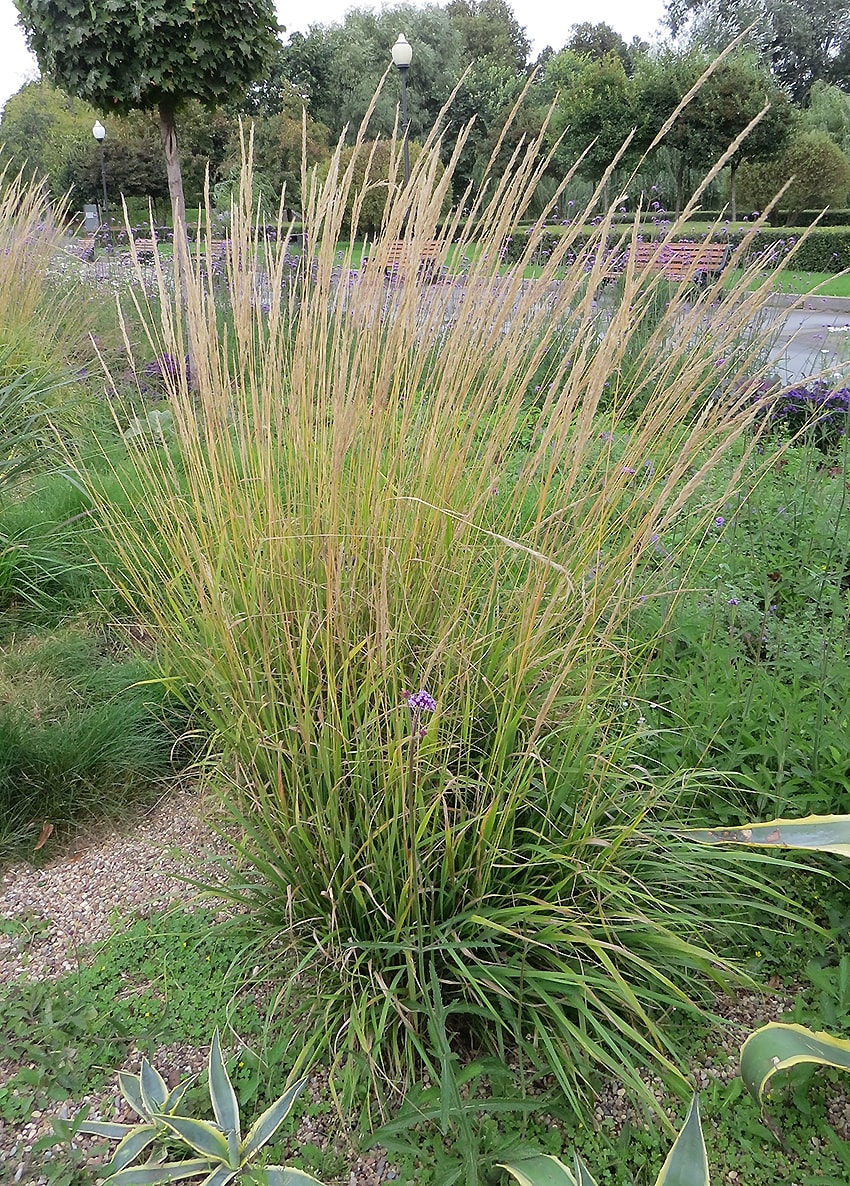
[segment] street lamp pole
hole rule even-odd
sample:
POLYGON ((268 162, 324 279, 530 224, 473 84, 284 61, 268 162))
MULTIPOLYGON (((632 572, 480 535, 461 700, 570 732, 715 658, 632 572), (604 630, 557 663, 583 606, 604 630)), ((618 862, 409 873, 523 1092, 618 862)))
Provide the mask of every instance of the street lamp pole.
POLYGON ((100 148, 100 156, 101 174, 103 197, 103 205, 104 219, 106 223, 110 251, 112 246, 112 241, 111 228, 109 220, 107 189, 105 165, 104 142, 106 135, 106 131, 103 125, 97 120, 92 129, 92 133, 100 148))
POLYGON ((398 70, 401 77, 401 111, 404 130, 403 137, 403 157, 405 186, 409 181, 410 174, 409 151, 409 123, 407 99, 407 76, 412 58, 412 48, 403 34, 399 34, 398 38, 392 49, 392 59, 398 70))

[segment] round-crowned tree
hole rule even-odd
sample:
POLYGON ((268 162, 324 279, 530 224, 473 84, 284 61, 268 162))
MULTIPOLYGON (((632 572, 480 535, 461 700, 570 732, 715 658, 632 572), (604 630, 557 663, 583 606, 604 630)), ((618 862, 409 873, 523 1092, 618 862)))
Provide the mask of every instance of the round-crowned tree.
POLYGON ((191 97, 210 107, 238 97, 259 76, 278 45, 279 29, 272 0, 114 0, 96 5, 87 0, 15 0, 23 30, 45 76, 62 90, 86 100, 102 112, 153 109, 158 112, 175 227, 185 227, 185 206, 177 143, 176 116, 182 104, 191 97))

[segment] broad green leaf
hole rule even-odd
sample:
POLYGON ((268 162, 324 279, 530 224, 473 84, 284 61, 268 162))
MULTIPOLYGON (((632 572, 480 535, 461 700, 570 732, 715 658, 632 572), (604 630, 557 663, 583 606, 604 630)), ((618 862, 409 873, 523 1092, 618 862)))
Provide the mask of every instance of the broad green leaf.
POLYGON ((146 1108, 142 1096, 140 1086, 139 1077, 119 1070, 118 1075, 119 1084, 122 1094, 127 1102, 139 1116, 146 1120, 150 1120, 150 1113, 146 1108))
POLYGON ((521 1186, 579 1186, 576 1180, 566 1165, 557 1158, 549 1155, 541 1155, 532 1157, 522 1158, 510 1163, 500 1163, 500 1167, 512 1175, 521 1186))
POLYGON ((751 1094, 760 1104, 767 1084, 774 1074, 800 1063, 808 1063, 850 1070, 850 1041, 832 1036, 822 1031, 816 1032, 795 1024, 771 1023, 751 1033, 742 1047, 740 1059, 742 1079, 751 1094))
MULTIPOLYGON (((230 1162, 230 1151, 226 1136, 218 1127, 209 1122, 188 1117, 170 1116, 159 1114, 155 1117, 174 1132, 197 1153, 228 1166, 230 1162)), ((229 1165, 230 1168, 237 1169, 239 1165, 229 1165)))
POLYGON ((178 1162, 164 1163, 154 1167, 144 1167, 124 1169, 104 1180, 104 1186, 154 1186, 178 1181, 208 1173, 210 1164, 208 1160, 193 1159, 178 1162))
POLYGON ((577 1152, 574 1152, 574 1175, 578 1186, 598 1186, 587 1167, 577 1152))
POLYGON ((698 1098, 695 1094, 692 1100, 685 1123, 671 1149, 656 1181, 656 1186, 709 1186, 709 1170, 707 1156, 700 1122, 698 1098))
POLYGON ((77 1131, 110 1139, 121 1139, 138 1127, 134 1125, 96 1121, 83 1121, 78 1127, 77 1131))
POLYGON ((217 1027, 213 1036, 209 1058, 209 1083, 210 1095, 216 1119, 220 1128, 226 1133, 231 1132, 235 1133, 238 1140, 241 1136, 238 1102, 224 1063, 221 1052, 219 1032, 217 1027))
POLYGON ((264 1186, 322 1186, 321 1182, 311 1175, 299 1169, 290 1167, 269 1166, 263 1168, 264 1186))
POLYGON ((115 1150, 109 1164, 110 1170, 114 1173, 127 1167, 138 1157, 141 1152, 153 1143, 157 1135, 157 1130, 154 1125, 142 1125, 134 1128, 123 1138, 115 1150))
POLYGON ((241 1154, 242 1164, 248 1164, 262 1146, 268 1142, 286 1118, 298 1096, 306 1085, 306 1078, 301 1078, 257 1118, 247 1134, 242 1146, 241 1154))
POLYGON ((149 1116, 161 1110, 168 1094, 167 1084, 159 1073, 147 1060, 143 1058, 139 1078, 139 1083, 142 1099, 149 1116))
POLYGON ((780 847, 837 853, 846 856, 850 856, 850 815, 818 816, 812 815, 798 820, 777 819, 763 823, 750 823, 734 829, 705 829, 693 830, 682 833, 684 838, 707 844, 731 843, 752 846, 780 847))

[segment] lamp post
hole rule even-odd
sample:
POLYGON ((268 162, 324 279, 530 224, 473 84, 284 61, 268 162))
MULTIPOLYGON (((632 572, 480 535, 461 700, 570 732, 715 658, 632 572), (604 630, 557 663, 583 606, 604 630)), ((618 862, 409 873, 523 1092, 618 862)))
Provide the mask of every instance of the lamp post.
POLYGON ((412 48, 403 34, 399 34, 398 38, 392 49, 392 59, 398 70, 401 77, 401 90, 402 122, 404 127, 403 140, 403 157, 405 186, 409 181, 410 172, 409 153, 409 123, 407 101, 407 75, 412 58, 412 48))
POLYGON ((109 223, 108 203, 106 177, 105 165, 104 142, 106 135, 106 128, 97 120, 93 126, 92 133, 100 148, 100 155, 101 175, 103 195, 103 206, 104 220, 106 223, 110 251, 112 244, 111 227, 109 223))

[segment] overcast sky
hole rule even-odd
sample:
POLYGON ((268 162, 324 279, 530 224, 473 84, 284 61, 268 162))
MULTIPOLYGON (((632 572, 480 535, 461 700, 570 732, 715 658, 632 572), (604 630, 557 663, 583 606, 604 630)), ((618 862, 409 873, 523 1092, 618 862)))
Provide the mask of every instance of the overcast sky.
MULTIPOLYGON (((571 25, 589 20, 595 23, 606 22, 628 40, 636 34, 650 41, 657 31, 664 7, 664 0, 597 0, 591 5, 574 0, 514 0, 512 8, 531 40, 535 54, 547 45, 559 50, 566 43, 571 25)), ((0 0, 0 106, 28 80, 37 76, 37 67, 27 51, 22 33, 17 26, 17 12, 12 0, 0 0)), ((381 8, 380 4, 354 3, 350 0, 311 0, 307 7, 309 14, 301 17, 302 5, 277 0, 278 18, 288 31, 306 31, 309 24, 336 22, 351 7, 381 8)))

